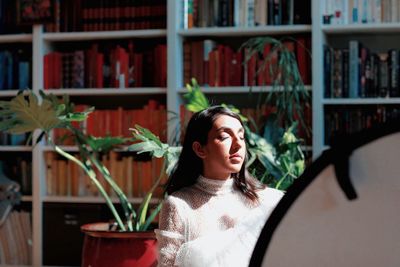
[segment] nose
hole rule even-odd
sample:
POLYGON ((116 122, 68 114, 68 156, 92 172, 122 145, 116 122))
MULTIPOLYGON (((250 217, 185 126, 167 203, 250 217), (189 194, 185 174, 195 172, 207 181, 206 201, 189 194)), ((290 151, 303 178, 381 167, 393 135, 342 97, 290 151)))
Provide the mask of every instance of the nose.
POLYGON ((233 148, 234 152, 238 151, 243 145, 243 141, 244 142, 239 136, 235 135, 233 139, 232 146, 232 150, 233 148))

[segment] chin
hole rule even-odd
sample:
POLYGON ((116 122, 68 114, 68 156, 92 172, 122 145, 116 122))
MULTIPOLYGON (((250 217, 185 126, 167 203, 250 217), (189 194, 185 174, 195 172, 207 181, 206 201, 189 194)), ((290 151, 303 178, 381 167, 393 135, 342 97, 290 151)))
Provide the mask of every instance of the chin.
POLYGON ((240 172, 242 165, 238 166, 236 167, 235 165, 232 169, 231 167, 231 173, 236 173, 240 172))

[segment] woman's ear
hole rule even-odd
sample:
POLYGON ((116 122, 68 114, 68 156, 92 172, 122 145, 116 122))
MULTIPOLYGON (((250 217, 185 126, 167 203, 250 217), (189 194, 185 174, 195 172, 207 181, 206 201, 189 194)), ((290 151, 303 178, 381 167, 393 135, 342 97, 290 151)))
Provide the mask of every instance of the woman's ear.
POLYGON ((197 156, 203 159, 204 157, 205 159, 205 152, 202 146, 199 142, 195 141, 194 143, 193 141, 192 148, 193 150, 197 156))

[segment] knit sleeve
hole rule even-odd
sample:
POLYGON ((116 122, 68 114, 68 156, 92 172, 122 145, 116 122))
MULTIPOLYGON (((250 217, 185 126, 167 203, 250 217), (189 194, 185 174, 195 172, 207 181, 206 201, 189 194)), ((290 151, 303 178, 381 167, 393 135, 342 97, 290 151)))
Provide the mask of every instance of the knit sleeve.
POLYGON ((183 211, 181 200, 180 200, 173 196, 169 196, 164 202, 162 208, 160 212, 159 225, 159 229, 155 230, 158 243, 159 256, 158 261, 158 267, 170 266, 174 266, 176 254, 181 246, 185 241, 185 224, 183 218, 181 214, 183 211))

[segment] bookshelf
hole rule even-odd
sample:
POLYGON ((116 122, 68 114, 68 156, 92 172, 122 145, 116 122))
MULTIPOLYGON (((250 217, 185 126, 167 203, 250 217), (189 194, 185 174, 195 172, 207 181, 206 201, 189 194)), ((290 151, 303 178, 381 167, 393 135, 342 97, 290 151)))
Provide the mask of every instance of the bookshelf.
MULTIPOLYGON (((154 39, 165 39, 167 46, 167 82, 166 87, 153 86, 149 87, 113 88, 73 88, 49 89, 45 91, 57 95, 67 94, 71 97, 73 102, 87 101, 88 104, 96 104, 99 100, 110 99, 138 106, 149 98, 161 99, 166 105, 166 109, 179 114, 180 107, 184 90, 183 74, 184 70, 183 45, 186 39, 228 38, 239 39, 265 35, 279 36, 304 34, 312 36, 312 49, 318 46, 314 43, 321 38, 324 32, 319 25, 288 25, 245 27, 213 27, 182 29, 183 20, 181 1, 167 0, 167 29, 97 31, 85 32, 44 32, 44 25, 33 25, 31 34, 9 34, 0 36, 0 43, 27 43, 32 45, 32 89, 36 92, 45 86, 43 57, 47 54, 56 50, 63 45, 89 44, 93 42, 117 42, 131 39, 143 41, 154 39)), ((45 153, 53 151, 45 143, 39 143, 35 148, 20 146, 0 146, 0 152, 19 152, 31 154, 32 160, 32 175, 33 183, 31 196, 24 196, 23 201, 31 203, 32 207, 32 266, 43 266, 46 251, 43 251, 45 206, 49 204, 66 204, 70 205, 91 204, 99 204, 103 203, 102 199, 95 197, 46 196, 46 176, 45 153)), ((249 86, 218 86, 216 87, 203 87, 203 91, 210 96, 238 101, 249 93, 249 86)), ((321 71, 321 64, 315 60, 315 55, 312 64, 314 73, 312 83, 319 83, 319 78, 321 71)), ((17 90, 0 91, 0 98, 8 98, 16 95, 17 90)), ((256 93, 267 92, 272 88, 268 86, 253 86, 252 91, 256 93)), ((319 113, 317 107, 325 104, 322 98, 314 102, 314 113, 319 113)), ((167 129, 169 137, 173 136, 176 130, 174 125, 170 124, 167 129)), ((313 0, 313 20, 317 21, 320 15, 314 13, 317 0, 313 0)), ((307 147, 303 148, 308 151, 313 150, 314 154, 322 150, 317 147, 307 147)), ((312 92, 314 97, 320 97, 309 83, 306 88, 312 92)), ((65 147, 69 152, 75 152, 76 147, 65 147)), ((132 203, 138 203, 141 198, 131 198, 132 203)), ((315 124, 315 117, 314 123, 318 130, 321 124, 315 124)), ((38 138, 38 132, 33 136, 38 138)), ((320 134, 324 131, 320 129, 320 134)))
MULTIPOLYGON (((386 96, 367 95, 362 97, 362 93, 355 97, 337 96, 328 96, 324 95, 326 88, 325 79, 329 76, 325 71, 327 67, 325 62, 324 48, 325 44, 338 50, 349 49, 349 41, 357 41, 368 50, 367 60, 363 62, 362 55, 357 56, 360 62, 358 66, 361 78, 369 75, 362 71, 362 65, 373 68, 372 63, 368 62, 368 56, 375 54, 385 54, 391 49, 399 50, 400 44, 398 33, 400 29, 399 17, 388 15, 390 9, 396 10, 400 7, 396 1, 395 6, 385 7, 386 3, 378 1, 358 1, 368 4, 356 7, 358 14, 368 11, 379 15, 366 18, 366 22, 355 21, 355 18, 349 15, 345 21, 337 22, 333 17, 331 23, 324 23, 323 15, 333 14, 335 8, 339 9, 341 14, 351 14, 353 7, 345 5, 351 2, 341 1, 342 6, 329 6, 329 1, 318 1, 314 0, 312 8, 312 42, 313 60, 312 64, 313 78, 313 157, 317 157, 321 152, 329 147, 325 136, 338 129, 330 129, 330 120, 339 123, 350 123, 348 118, 358 112, 356 119, 363 124, 360 128, 364 128, 374 123, 374 116, 382 112, 389 115, 382 115, 382 120, 386 120, 391 116, 397 116, 397 108, 400 102, 400 97, 389 95, 389 91, 386 96), (382 5, 382 9, 378 11, 374 5, 378 3, 382 5), (328 116, 331 114, 340 117, 336 120, 328 116), (317 88, 324 88, 318 91, 317 88)), ((350 127, 344 131, 356 131, 360 129, 358 126, 350 127)), ((378 89, 375 85, 368 87, 378 90, 382 86, 378 83, 378 89)), ((360 79, 358 89, 365 86, 360 79)), ((397 77, 397 86, 394 90, 399 90, 397 77)), ((382 73, 377 73, 380 80, 382 73)), ((390 90, 390 85, 385 90, 390 90)))

